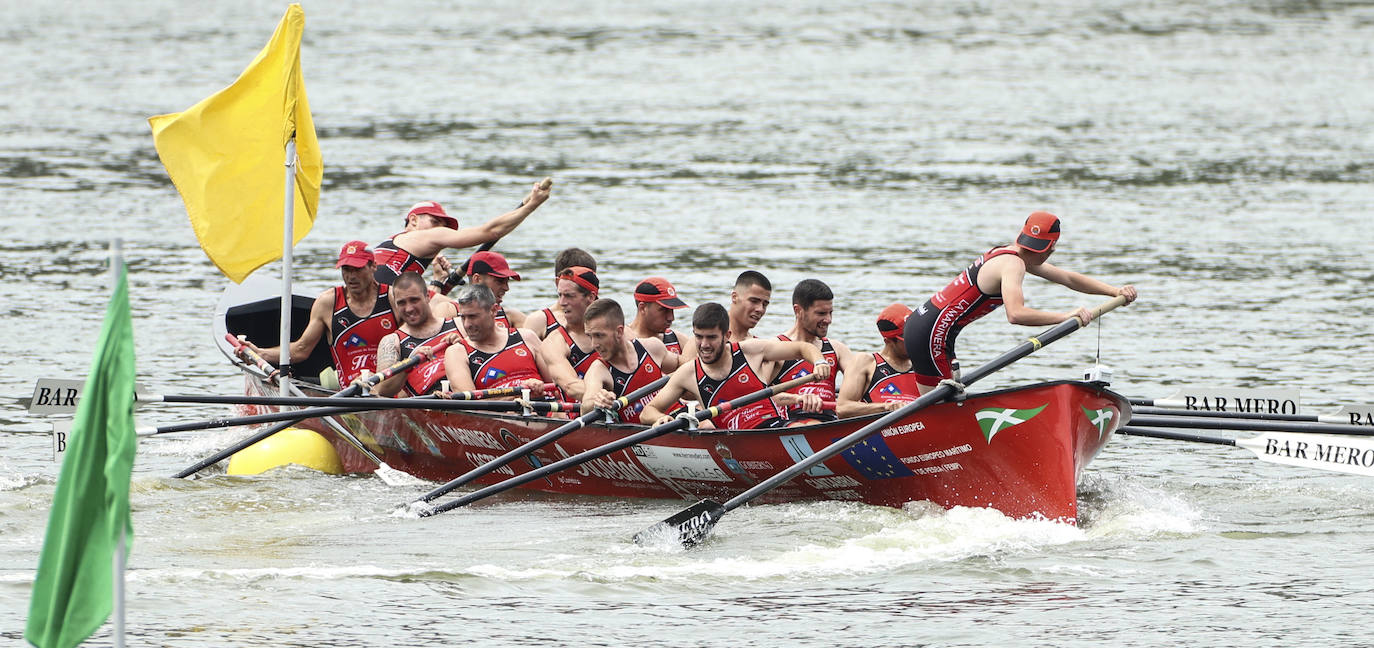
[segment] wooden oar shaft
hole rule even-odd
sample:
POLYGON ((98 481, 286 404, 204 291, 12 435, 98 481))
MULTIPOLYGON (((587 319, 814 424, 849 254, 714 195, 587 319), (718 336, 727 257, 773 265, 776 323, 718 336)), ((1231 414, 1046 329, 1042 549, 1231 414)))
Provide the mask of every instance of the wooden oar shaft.
POLYGON ((582 452, 564 459, 467 494, 426 511, 421 511, 421 516, 435 515, 505 491, 563 470, 607 455, 643 442, 687 427, 693 418, 702 421, 795 388, 816 379, 818 374, 811 374, 797 379, 762 389, 739 398, 698 411, 688 416, 682 416, 662 425, 655 426, 609 443, 582 452))
POLYGON ((236 352, 243 355, 268 377, 269 381, 275 382, 280 374, 280 370, 269 363, 258 354, 244 344, 242 340, 230 333, 226 333, 225 338, 233 347, 236 352))
POLYGON ((1135 406, 1132 410, 1135 414, 1186 417, 1226 419, 1237 419, 1312 422, 1326 422, 1318 416, 1314 415, 1285 414, 1260 412, 1231 412, 1200 410, 1190 410, 1167 407, 1135 406))
POLYGON ((1357 425, 1287 421, 1220 419, 1166 415, 1139 415, 1133 414, 1129 423, 1134 425, 1167 428, 1179 428, 1268 432, 1285 432, 1364 436, 1374 436, 1374 427, 1357 425))
MULTIPOLYGON (((485 398, 494 398, 523 395, 524 389, 520 387, 503 387, 452 393, 445 398, 452 400, 477 400, 485 398)), ((557 387, 555 383, 545 383, 540 390, 531 390, 531 392, 541 394, 555 391, 557 387)))
POLYGON ((1174 440, 1197 442, 1232 446, 1236 445, 1235 439, 1223 437, 1189 433, 1127 425, 1116 429, 1118 434, 1174 440))
MULTIPOLYGON (((601 420, 606 414, 605 410, 597 409, 583 415, 564 425, 519 446, 430 491, 412 503, 429 502, 455 489, 465 485, 501 467, 526 456, 543 447, 589 424, 601 420)), ((662 388, 668 380, 668 375, 663 377, 631 393, 617 399, 612 409, 619 410, 662 388)))

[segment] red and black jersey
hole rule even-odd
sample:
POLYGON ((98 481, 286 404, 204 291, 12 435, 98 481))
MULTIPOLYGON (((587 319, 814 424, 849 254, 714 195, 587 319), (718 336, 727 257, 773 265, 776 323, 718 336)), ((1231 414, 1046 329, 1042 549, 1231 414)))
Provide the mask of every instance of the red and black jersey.
MULTIPOLYGON (((542 311, 546 320, 546 325, 542 339, 547 339, 555 331, 563 331, 563 326, 557 319, 552 309, 545 307, 542 311)), ((565 339, 572 339, 564 332, 565 339)), ((572 345, 571 340, 568 344, 572 345)))
POLYGON ((668 351, 677 354, 682 354, 682 345, 676 332, 670 328, 665 330, 662 339, 668 351))
POLYGON ((379 285, 377 298, 371 313, 361 317, 355 314, 348 306, 344 286, 335 286, 333 312, 329 328, 330 336, 329 346, 334 367, 341 385, 349 385, 365 370, 373 372, 377 371, 376 356, 377 346, 382 338, 396 330, 397 326, 388 297, 388 285, 379 285))
MULTIPOLYGON (((839 365, 837 353, 828 338, 821 337, 821 351, 824 358, 831 366, 831 374, 826 380, 816 380, 795 388, 789 391, 800 395, 814 394, 820 397, 822 401, 835 401, 837 392, 836 381, 839 365)), ((776 385, 812 374, 815 369, 812 363, 803 359, 796 359, 782 363, 772 384, 776 385)), ((823 410, 819 412, 803 412, 800 405, 795 405, 788 408, 789 414, 800 415, 821 420, 833 420, 837 418, 833 410, 823 410)), ((792 341, 785 334, 778 334, 777 339, 784 341, 792 341)))
MULTIPOLYGON (((641 341, 637 339, 632 341, 636 356, 636 367, 630 372, 623 372, 607 362, 613 385, 612 390, 616 397, 623 397, 661 378, 663 374, 662 368, 652 357, 641 341)), ((633 423, 641 423, 640 414, 646 404, 652 401, 657 392, 653 392, 619 410, 619 418, 622 422, 633 423)))
POLYGON ((871 378, 861 399, 864 402, 876 403, 892 401, 904 401, 908 402, 916 399, 920 395, 915 375, 911 370, 900 371, 892 367, 880 353, 873 353, 875 367, 871 378))
POLYGON ((509 330, 503 349, 493 353, 478 350, 467 340, 461 341, 467 350, 469 367, 475 387, 479 389, 490 389, 510 386, 531 378, 543 380, 531 350, 526 344, 524 339, 517 330, 509 330))
MULTIPOLYGON (((411 396, 421 396, 437 391, 440 381, 446 377, 444 366, 444 358, 441 354, 408 370, 404 391, 411 396)), ((417 348, 430 342, 443 337, 458 330, 456 322, 452 319, 445 319, 442 323, 439 332, 432 336, 425 338, 414 337, 403 331, 397 331, 401 337, 399 344, 398 361, 407 359, 417 348)))
POLYGON ((954 341, 963 327, 993 311, 1003 303, 1001 295, 984 293, 978 286, 978 273, 986 262, 998 256, 1017 253, 1013 248, 1004 247, 993 249, 983 254, 942 290, 934 295, 908 317, 903 334, 918 382, 929 385, 937 385, 940 379, 952 377, 952 365, 954 341))
MULTIPOLYGON (((709 377, 699 356, 694 363, 698 392, 704 406, 709 407, 741 397, 768 387, 752 369, 738 343, 730 343, 731 367, 726 377, 719 380, 709 377)), ((716 422, 718 427, 734 429, 753 429, 773 426, 778 421, 785 421, 785 413, 772 399, 768 398, 724 414, 716 422)))
POLYGON ((433 257, 426 258, 418 257, 405 250, 400 248, 395 244, 394 239, 399 233, 377 245, 374 250, 376 267, 375 276, 377 282, 389 285, 404 272, 413 271, 423 275, 433 260, 433 257))
POLYGON ((495 321, 498 326, 506 328, 508 330, 512 330, 514 328, 509 320, 503 307, 498 304, 495 314, 495 321))

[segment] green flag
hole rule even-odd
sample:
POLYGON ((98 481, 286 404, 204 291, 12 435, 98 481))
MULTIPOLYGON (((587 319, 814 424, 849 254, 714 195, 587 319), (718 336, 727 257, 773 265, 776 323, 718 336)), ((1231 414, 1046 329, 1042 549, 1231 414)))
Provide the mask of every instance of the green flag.
POLYGON ((71 648, 92 635, 109 616, 113 605, 113 556, 120 537, 132 538, 129 501, 130 477, 137 444, 133 416, 135 373, 134 345, 126 275, 122 265, 96 348, 92 367, 79 402, 55 492, 45 539, 33 587, 25 638, 39 648, 71 648))

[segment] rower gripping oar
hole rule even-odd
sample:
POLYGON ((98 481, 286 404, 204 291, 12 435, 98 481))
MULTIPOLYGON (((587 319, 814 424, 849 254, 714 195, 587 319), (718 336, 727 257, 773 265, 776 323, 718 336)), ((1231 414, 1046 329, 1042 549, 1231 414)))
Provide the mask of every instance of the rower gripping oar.
MULTIPOLYGON (((636 534, 633 539, 639 544, 655 544, 666 539, 688 547, 698 544, 708 536, 716 523, 727 513, 745 504, 858 443, 874 433, 929 406, 955 395, 957 389, 945 381, 905 406, 893 411, 754 486, 722 504, 713 500, 705 499, 636 534)), ((964 385, 972 384, 1047 345, 1078 330, 1085 324, 1075 316, 1066 320, 963 376, 964 385)), ((1092 309, 1094 319, 1126 303, 1125 296, 1118 296, 1092 309)))
MULTIPOLYGON (((256 443, 295 423, 310 417, 304 416, 265 428, 177 473, 174 477, 184 478, 220 461, 247 447, 256 443)), ((351 397, 374 386, 393 375, 407 371, 425 360, 417 352, 380 372, 355 381, 354 384, 330 397, 336 399, 351 397)), ((430 347, 436 355, 442 353, 450 343, 445 339, 430 347)))
POLYGON ((683 414, 672 421, 642 431, 539 468, 467 494, 428 510, 418 511, 422 517, 432 516, 496 494, 560 471, 686 427, 694 420, 703 421, 787 391, 817 379, 819 374, 812 373, 794 380, 762 389, 733 400, 688 414, 683 414))
MULTIPOLYGON (((604 409, 596 409, 578 417, 570 422, 515 448, 432 490, 408 505, 414 506, 429 502, 455 489, 463 486, 513 461, 520 459, 576 430, 603 419, 609 411, 604 409)), ((671 376, 664 376, 659 379, 631 393, 617 399, 610 411, 617 411, 661 389, 671 376)))
POLYGON ((1129 425, 1116 430, 1120 434, 1163 439, 1236 446, 1251 451, 1260 461, 1369 476, 1374 476, 1374 439, 1314 434, 1294 434, 1278 432, 1268 432, 1250 439, 1222 437, 1129 425))

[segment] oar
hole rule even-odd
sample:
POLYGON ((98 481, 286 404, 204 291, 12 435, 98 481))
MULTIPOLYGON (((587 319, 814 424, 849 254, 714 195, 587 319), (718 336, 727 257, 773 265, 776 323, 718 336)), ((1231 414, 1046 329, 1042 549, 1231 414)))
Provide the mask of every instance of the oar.
POLYGON ((535 413, 572 412, 580 409, 580 404, 575 402, 549 401, 522 402, 518 401, 466 401, 452 402, 424 397, 401 399, 371 397, 342 400, 336 407, 318 407, 237 417, 222 418, 153 427, 141 427, 136 431, 139 436, 148 436, 187 431, 278 422, 296 423, 307 419, 351 413, 395 409, 412 409, 448 411, 523 412, 527 407, 535 413))
MULTIPOLYGON (((429 502, 455 489, 465 485, 509 463, 520 459, 576 430, 580 429, 590 423, 598 422, 606 416, 607 409, 595 409, 545 434, 515 448, 432 490, 409 504, 413 506, 429 502)), ((631 393, 617 399, 609 411, 617 411, 662 388, 670 376, 664 376, 659 379, 631 393)))
POLYGON ((1310 422, 1329 424, 1346 424, 1350 417, 1339 414, 1311 415, 1287 414, 1259 412, 1230 412, 1203 410, 1188 410, 1169 407, 1160 407, 1141 406, 1132 408, 1134 413, 1148 415, 1227 419, 1310 422))
POLYGON ((1129 425, 1116 430, 1121 434, 1175 440, 1235 446, 1249 450, 1261 461, 1369 476, 1374 476, 1374 439, 1312 434, 1290 434, 1278 432, 1269 432, 1250 439, 1236 439, 1129 425))
MULTIPOLYGON (((270 436, 294 423, 310 417, 306 416, 286 421, 259 431, 177 473, 175 478, 183 478, 193 474, 210 465, 214 464, 255 443, 270 436)), ((351 397, 375 386, 382 381, 392 376, 409 370, 424 360, 417 352, 377 374, 370 375, 366 378, 357 380, 354 384, 330 397, 336 399, 351 397)), ((450 343, 445 339, 430 347, 436 355, 442 353, 450 343)))
POLYGON ((433 508, 417 511, 421 517, 432 516, 496 494, 566 469, 678 430, 688 426, 692 420, 701 421, 726 413, 795 388, 816 379, 818 375, 813 373, 788 382, 768 387, 722 404, 699 410, 690 415, 682 415, 670 422, 655 426, 553 463, 464 495, 433 508))
MULTIPOLYGON (((451 270, 449 275, 441 282, 445 289, 444 294, 453 288, 464 284, 470 267, 473 255, 470 255, 468 259, 463 263, 459 269, 451 270)), ((480 244, 476 252, 483 252, 488 251, 493 248, 495 244, 499 239, 480 244)), ((546 190, 551 188, 553 182, 551 177, 545 177, 540 183, 540 188, 546 190)), ((525 203, 523 200, 516 208, 522 207, 525 203)))
MULTIPOLYGON (((140 403, 152 402, 210 404, 286 406, 308 407, 313 406, 338 406, 338 397, 318 397, 304 396, 292 397, 270 396, 237 396, 178 394, 158 394, 136 393, 136 401, 140 403)), ((450 400, 460 402, 454 406, 438 406, 437 409, 466 409, 469 407, 463 403, 486 398, 516 396, 522 395, 523 390, 519 388, 499 388, 455 393, 450 400)), ((412 402, 416 399, 390 399, 398 402, 412 402)), ((427 407, 401 405, 397 407, 407 407, 423 409, 427 407)), ((544 390, 551 390, 555 385, 547 383, 544 390)), ((429 402, 434 402, 434 397, 420 397, 429 402)), ((384 405, 377 409, 387 409, 384 405)))
POLYGON ((1274 432, 1366 436, 1374 436, 1374 427, 1332 423, 1313 423, 1309 422, 1229 419, 1216 419, 1200 417, 1177 416, 1137 415, 1133 413, 1129 422, 1133 425, 1172 428, 1274 432))
MULTIPOLYGON (((375 474, 385 483, 392 486, 413 485, 420 482, 415 477, 393 468, 374 453, 344 425, 332 417, 320 417, 321 421, 342 438, 346 440, 376 466, 375 474)), ((269 383, 279 384, 280 372, 276 370, 258 354, 244 344, 242 339, 227 333, 226 337, 235 350, 257 365, 260 370, 267 374, 269 383)), ((293 394, 300 397, 306 396, 296 384, 287 381, 286 385, 293 394)), ((188 402, 184 401, 167 400, 165 396, 161 399, 165 402, 188 402)), ((135 390, 135 401, 139 400, 140 394, 135 390)))
MULTIPOLYGON (((925 408, 955 395, 956 388, 947 383, 943 383, 905 406, 891 412, 754 486, 722 504, 710 499, 705 499, 636 534, 633 538, 637 544, 656 543, 673 538, 685 547, 691 547, 705 539, 719 520, 726 514, 858 443, 874 433, 925 408)), ((969 385, 1003 368, 1043 347, 1080 329, 1085 324, 1075 317, 1071 318, 1013 348, 995 359, 963 375, 963 384, 969 385)), ((1095 319, 1127 302, 1123 295, 1096 306, 1092 311, 1095 319)))

